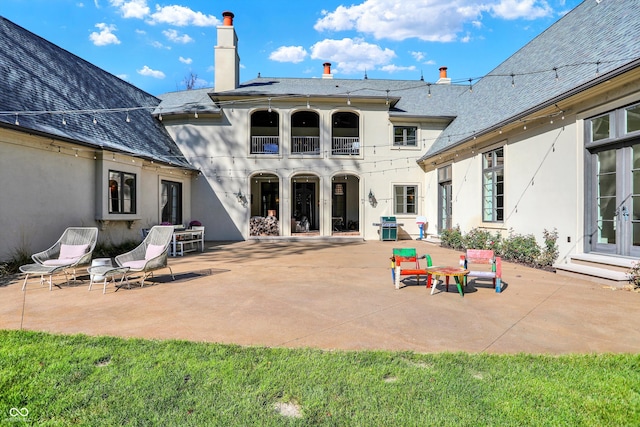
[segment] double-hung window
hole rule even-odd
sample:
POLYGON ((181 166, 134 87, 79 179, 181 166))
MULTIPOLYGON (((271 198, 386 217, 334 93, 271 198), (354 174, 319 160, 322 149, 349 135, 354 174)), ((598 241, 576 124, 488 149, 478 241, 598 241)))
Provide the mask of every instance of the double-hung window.
POLYGON ((413 126, 394 126, 394 146, 400 146, 417 147, 417 127, 413 126))
POLYGON ((413 185, 396 185, 394 188, 394 214, 416 214, 417 212, 416 208, 417 194, 417 186, 413 185))
POLYGON ((111 170, 109 172, 109 187, 108 191, 109 197, 109 208, 108 212, 111 214, 136 214, 136 174, 111 170))
POLYGON ((483 188, 482 201, 483 221, 488 222, 500 222, 504 221, 504 148, 500 148, 483 154, 483 180, 482 178, 483 188))

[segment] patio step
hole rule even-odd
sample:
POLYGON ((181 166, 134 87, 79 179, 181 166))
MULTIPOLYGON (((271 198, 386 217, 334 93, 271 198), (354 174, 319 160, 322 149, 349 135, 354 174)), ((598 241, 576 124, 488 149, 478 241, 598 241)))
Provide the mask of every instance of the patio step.
POLYGON ((623 287, 629 283, 629 278, 628 273, 637 259, 599 254, 576 254, 569 257, 568 263, 561 263, 553 265, 557 274, 577 278, 615 287, 623 287))

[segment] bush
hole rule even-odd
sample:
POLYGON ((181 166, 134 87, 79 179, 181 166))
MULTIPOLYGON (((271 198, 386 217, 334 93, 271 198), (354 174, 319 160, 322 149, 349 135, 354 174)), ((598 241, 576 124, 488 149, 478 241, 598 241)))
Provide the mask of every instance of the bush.
POLYGON ((12 251, 11 258, 7 261, 0 264, 0 276, 8 275, 18 273, 20 265, 30 264, 34 262, 31 258, 31 253, 25 248, 20 248, 12 251))
POLYGON ((544 246, 542 247, 542 251, 537 261, 538 264, 543 267, 553 265, 559 256, 559 252, 557 244, 558 237, 558 233, 556 229, 549 231, 544 229, 543 233, 544 241, 544 246))
POLYGON ((93 258, 113 258, 118 255, 125 253, 133 249, 139 245, 141 241, 131 240, 127 240, 117 245, 101 242, 97 243, 95 248, 93 252, 93 258))
POLYGON ((497 231, 493 236, 490 231, 477 228, 474 228, 462 238, 464 248, 469 249, 471 248, 476 249, 485 249, 494 250, 495 253, 500 254, 501 250, 502 237, 497 231))
POLYGON ((527 264, 535 264, 540 255, 540 249, 536 242, 535 238, 532 234, 526 235, 515 234, 510 232, 509 236, 504 239, 502 246, 502 257, 507 260, 510 260, 527 264))
POLYGON ((462 234, 458 225, 456 227, 448 229, 443 230, 440 236, 441 246, 457 250, 464 249, 462 234))

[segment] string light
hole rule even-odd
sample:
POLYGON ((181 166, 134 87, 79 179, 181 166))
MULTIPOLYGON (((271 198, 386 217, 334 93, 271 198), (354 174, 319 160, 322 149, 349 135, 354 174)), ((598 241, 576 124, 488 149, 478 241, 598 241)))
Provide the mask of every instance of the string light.
POLYGON ((272 112, 271 103, 271 98, 268 98, 268 104, 269 102, 268 108, 268 112, 270 113, 272 112))
POLYGON ((194 114, 194 118, 197 119, 198 119, 198 115, 197 110, 194 114))
POLYGON ((309 95, 307 95, 307 99, 306 106, 307 109, 310 109, 309 95))
POLYGON ((68 123, 66 121, 64 116, 63 114, 62 120, 62 124, 65 125, 68 123))
POLYGON ((515 87, 515 74, 511 73, 511 86, 514 87, 515 87))
POLYGON ((129 113, 127 110, 126 121, 128 123, 130 123, 130 118, 129 113))
POLYGON ((469 81, 469 92, 473 92, 472 79, 467 80, 469 81))
POLYGON ((15 117, 15 125, 19 126, 20 125, 18 117, 18 114, 16 114, 15 117))
POLYGON ((555 81, 558 82, 559 78, 557 68, 558 67, 554 67, 553 70, 555 73, 555 81))

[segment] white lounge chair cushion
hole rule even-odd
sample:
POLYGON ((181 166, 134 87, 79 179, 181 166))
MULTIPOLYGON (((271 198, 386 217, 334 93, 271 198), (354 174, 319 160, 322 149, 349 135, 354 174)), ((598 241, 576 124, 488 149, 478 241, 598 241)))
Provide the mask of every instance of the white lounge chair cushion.
POLYGON ((80 258, 81 257, 76 257, 78 258, 67 258, 51 259, 43 261, 42 265, 49 266, 62 266, 75 264, 80 258))
POLYGON ((149 260, 157 257, 161 255, 165 250, 165 246, 163 245, 155 245, 149 244, 146 250, 145 256, 145 260, 149 260))
POLYGON ((122 266, 124 267, 128 267, 132 270, 139 270, 143 269, 147 262, 147 260, 135 260, 133 261, 128 261, 123 263, 122 266))
POLYGON ((86 254, 89 248, 89 244, 75 245, 61 244, 59 258, 57 259, 51 259, 43 261, 43 265, 50 266, 59 266, 75 264, 82 256, 86 254))
POLYGON ((61 244, 60 249, 59 259, 73 259, 73 258, 77 259, 81 257, 86 253, 89 248, 88 244, 75 245, 61 244))

